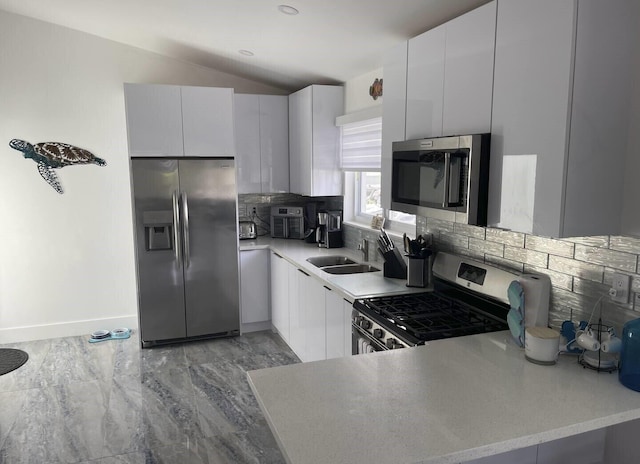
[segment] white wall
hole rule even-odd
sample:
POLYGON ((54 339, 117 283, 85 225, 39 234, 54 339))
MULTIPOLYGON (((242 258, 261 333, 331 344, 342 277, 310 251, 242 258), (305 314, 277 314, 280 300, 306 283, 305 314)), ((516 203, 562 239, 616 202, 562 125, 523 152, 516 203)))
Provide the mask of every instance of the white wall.
POLYGON ((188 64, 72 30, 0 11, 0 343, 51 337, 85 334, 95 329, 137 326, 137 303, 129 163, 127 151, 123 82, 138 82, 233 87, 239 92, 286 94, 285 91, 195 65, 188 64), (70 143, 87 149, 108 162, 107 166, 71 166, 56 171, 65 190, 63 195, 57 194, 39 175, 35 164, 7 145, 13 137, 33 142, 56 141, 70 143))
POLYGON ((349 80, 344 84, 345 92, 345 114, 348 114, 372 107, 382 105, 382 97, 378 97, 375 101, 369 94, 369 88, 376 78, 383 78, 382 68, 377 69, 349 80))

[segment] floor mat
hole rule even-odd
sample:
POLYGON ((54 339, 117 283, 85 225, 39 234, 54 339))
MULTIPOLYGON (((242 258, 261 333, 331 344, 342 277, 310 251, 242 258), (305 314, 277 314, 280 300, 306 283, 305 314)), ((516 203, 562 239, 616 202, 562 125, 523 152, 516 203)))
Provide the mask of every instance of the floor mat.
POLYGON ((29 357, 27 353, 21 350, 8 348, 0 348, 0 375, 3 375, 12 371, 22 366, 27 361, 29 357))

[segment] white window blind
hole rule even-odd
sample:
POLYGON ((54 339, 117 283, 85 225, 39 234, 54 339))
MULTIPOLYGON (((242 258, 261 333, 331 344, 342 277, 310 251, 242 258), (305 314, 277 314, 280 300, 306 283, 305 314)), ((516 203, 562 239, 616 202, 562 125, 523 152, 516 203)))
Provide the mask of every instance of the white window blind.
POLYGON ((381 147, 382 117, 346 124, 341 127, 342 131, 341 169, 348 171, 370 171, 380 170, 381 166, 381 147))

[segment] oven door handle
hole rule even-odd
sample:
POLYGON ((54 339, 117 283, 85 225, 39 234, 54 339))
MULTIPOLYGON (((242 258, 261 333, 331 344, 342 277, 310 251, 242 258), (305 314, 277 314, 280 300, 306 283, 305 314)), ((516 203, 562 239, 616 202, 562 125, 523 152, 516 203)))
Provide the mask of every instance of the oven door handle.
POLYGON ((364 338, 371 343, 375 347, 379 349, 376 351, 385 351, 389 349, 383 343, 378 340, 374 338, 368 333, 356 325, 352 323, 352 332, 364 338))

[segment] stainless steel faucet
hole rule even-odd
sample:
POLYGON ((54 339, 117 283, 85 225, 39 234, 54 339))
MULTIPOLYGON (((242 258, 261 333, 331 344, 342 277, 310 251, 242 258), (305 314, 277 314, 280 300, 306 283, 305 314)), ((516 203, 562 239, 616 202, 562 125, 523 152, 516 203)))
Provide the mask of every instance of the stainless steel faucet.
POLYGON ((362 239, 361 243, 358 244, 357 249, 363 253, 363 259, 365 262, 369 261, 368 245, 368 241, 366 239, 362 239))

